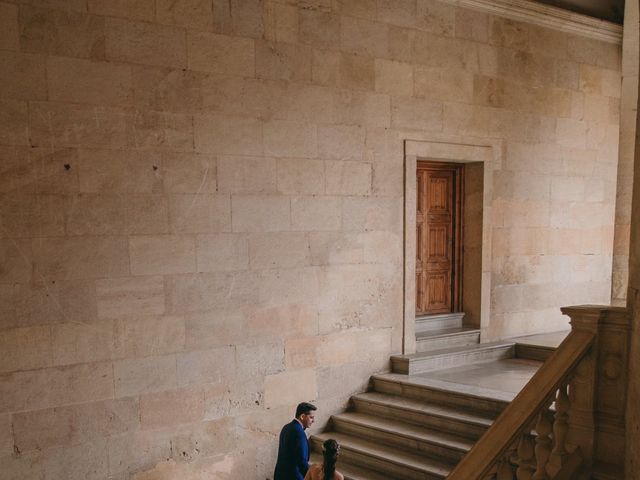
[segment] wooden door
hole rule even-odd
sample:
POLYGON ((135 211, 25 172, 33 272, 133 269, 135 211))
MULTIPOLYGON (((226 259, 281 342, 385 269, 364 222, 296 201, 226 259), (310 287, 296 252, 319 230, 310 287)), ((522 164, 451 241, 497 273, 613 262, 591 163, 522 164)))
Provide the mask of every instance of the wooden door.
POLYGON ((462 165, 419 161, 417 171, 417 210, 416 309, 416 313, 421 315, 454 312, 459 311, 461 291, 461 274, 462 198, 463 172, 462 165))

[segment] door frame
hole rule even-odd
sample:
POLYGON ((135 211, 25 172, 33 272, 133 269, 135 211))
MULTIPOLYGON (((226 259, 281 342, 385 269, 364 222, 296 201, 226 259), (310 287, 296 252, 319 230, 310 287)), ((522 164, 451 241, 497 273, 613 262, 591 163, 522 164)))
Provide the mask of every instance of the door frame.
POLYGON ((463 271, 463 259, 464 261, 463 248, 464 221, 462 221, 464 213, 464 163, 460 162, 455 162, 435 161, 418 158, 416 162, 416 171, 421 168, 432 170, 455 170, 454 185, 454 196, 455 202, 453 224, 453 236, 452 261, 453 265, 451 283, 451 304, 452 312, 457 312, 462 311, 463 271))
POLYGON ((494 168, 502 164, 502 140, 444 135, 429 138, 404 140, 404 227, 403 231, 404 243, 403 316, 402 351, 405 355, 416 352, 415 323, 416 284, 415 277, 416 245, 416 212, 417 160, 424 160, 434 162, 467 164, 465 182, 468 183, 475 177, 474 181, 480 185, 480 190, 476 195, 482 204, 476 213, 473 205, 468 204, 465 210, 469 216, 476 215, 478 224, 471 230, 465 229, 464 241, 473 243, 475 250, 475 258, 471 262, 465 247, 465 267, 461 272, 465 287, 463 291, 460 305, 470 325, 481 330, 481 337, 483 341, 489 329, 490 322, 491 284, 491 229, 492 181, 494 168))

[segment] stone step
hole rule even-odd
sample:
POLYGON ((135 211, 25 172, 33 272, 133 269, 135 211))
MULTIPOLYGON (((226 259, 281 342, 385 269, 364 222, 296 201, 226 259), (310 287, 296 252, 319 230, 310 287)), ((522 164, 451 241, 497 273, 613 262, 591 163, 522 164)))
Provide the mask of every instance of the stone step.
POLYGON ((461 366, 467 364, 474 364, 480 362, 492 361, 507 358, 513 358, 515 355, 515 344, 512 342, 495 342, 461 347, 457 347, 441 349, 430 352, 423 352, 406 355, 395 355, 391 357, 392 369, 394 373, 413 375, 430 371, 461 366))
POLYGON ((514 397, 513 393, 453 383, 424 377, 390 373, 391 374, 381 374, 372 376, 373 387, 374 391, 423 401, 430 404, 466 410, 482 415, 487 415, 493 418, 497 417, 514 397))
POLYGON ((423 454, 431 458, 454 464, 460 461, 465 454, 469 451, 474 442, 466 438, 436 430, 426 428, 399 420, 355 412, 348 412, 332 416, 332 424, 334 431, 381 444, 389 445, 405 451, 423 454))
POLYGON ((458 312, 454 313, 449 313, 430 315, 422 315, 416 317, 415 326, 415 332, 418 333, 428 331, 447 329, 452 328, 462 328, 463 324, 464 312, 458 312))
POLYGON ((515 354, 516 358, 520 358, 540 361, 543 362, 552 355, 551 354, 557 349, 554 347, 525 344, 516 343, 515 348, 515 354))
POLYGON ((310 440, 314 451, 320 452, 324 441, 330 438, 335 439, 340 445, 340 458, 346 463, 360 467, 364 467, 384 475, 389 479, 416 480, 437 480, 444 479, 452 469, 452 465, 431 459, 423 455, 411 453, 387 446, 382 445, 338 432, 328 432, 312 436, 310 440))
POLYGON ((445 348, 459 347, 478 344, 480 340, 480 330, 470 328, 458 327, 456 328, 451 328, 420 332, 416 334, 416 346, 417 352, 428 352, 445 348))
MULTIPOLYGON (((345 480, 389 480, 389 477, 385 475, 381 475, 369 469, 349 464, 343 461, 340 457, 336 466, 336 470, 344 475, 345 480)), ((313 453, 310 459, 310 463, 322 463, 323 459, 321 453, 313 453)))
POLYGON ((360 413, 380 416, 390 419, 397 420, 428 428, 463 436, 471 441, 475 441, 482 436, 494 420, 495 415, 478 414, 468 410, 462 410, 446 405, 439 405, 425 402, 421 400, 373 391, 353 396, 351 400, 356 412, 360 413))

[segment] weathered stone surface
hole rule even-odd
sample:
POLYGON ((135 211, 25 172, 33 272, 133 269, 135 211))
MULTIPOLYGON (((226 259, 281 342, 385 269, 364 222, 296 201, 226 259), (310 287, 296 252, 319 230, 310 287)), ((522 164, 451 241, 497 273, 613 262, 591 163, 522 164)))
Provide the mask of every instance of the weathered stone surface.
POLYGON ((120 360, 113 363, 113 370, 115 390, 116 397, 123 397, 175 389, 177 385, 176 366, 176 357, 172 355, 166 355, 164 356, 150 357, 120 360))
POLYGON ((185 67, 187 63, 186 52, 187 52, 186 37, 184 30, 178 28, 106 17, 104 26, 105 34, 105 46, 106 58, 111 61, 120 61, 140 64, 164 66, 185 67))
POLYGON ((255 55, 254 40, 232 37, 205 32, 189 33, 189 67, 196 70, 253 77, 255 72, 255 55))
POLYGON ((291 215, 290 199, 284 196, 268 195, 234 195, 232 199, 232 228, 234 232, 254 232, 285 231, 290 229, 292 213, 291 215))
POLYGON ((177 236, 164 235, 160 236, 137 236, 129 238, 129 252, 132 274, 137 275, 170 274, 194 272, 196 268, 195 241, 194 236, 177 236))

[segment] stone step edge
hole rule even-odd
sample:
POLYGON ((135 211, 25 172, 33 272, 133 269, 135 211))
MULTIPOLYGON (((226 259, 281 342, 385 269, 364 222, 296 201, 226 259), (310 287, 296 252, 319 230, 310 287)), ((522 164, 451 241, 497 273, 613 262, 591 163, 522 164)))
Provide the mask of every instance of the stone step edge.
POLYGON ((311 442, 319 442, 320 444, 330 438, 336 439, 340 445, 341 450, 346 451, 352 451, 357 454, 373 458, 379 461, 386 462, 402 468, 407 468, 416 471, 445 476, 452 470, 453 465, 427 458, 427 457, 415 455, 396 448, 387 446, 383 450, 375 443, 357 438, 350 435, 340 434, 336 432, 324 432, 311 436, 311 442))
POLYGON ((429 331, 430 330, 423 331, 416 333, 416 340, 418 341, 426 339, 434 339, 447 338, 461 336, 471 336, 478 335, 481 333, 480 329, 475 329, 467 327, 461 327, 459 328, 454 328, 433 330, 429 331))
MULTIPOLYGON (((466 387, 464 385, 448 382, 433 380, 429 380, 431 384, 420 383, 411 381, 411 375, 388 373, 383 373, 370 376, 375 388, 375 381, 377 380, 382 382, 397 383, 403 386, 437 392, 441 394, 454 396, 459 398, 476 399, 483 401, 500 404, 505 408, 511 402, 512 398, 505 398, 505 392, 483 388, 484 394, 467 392, 458 390, 454 387, 466 387), (396 377, 404 377, 401 379, 396 377), (395 377, 389 378, 393 375, 395 377)), ((486 413, 482 410, 481 413, 486 413)))
MULTIPOLYGON (((370 416, 375 418, 379 418, 392 425, 386 426, 374 425, 360 419, 351 417, 354 412, 347 412, 331 416, 336 419, 340 422, 344 422, 380 432, 389 434, 393 434, 403 438, 429 444, 435 446, 444 448, 461 453, 467 453, 475 442, 463 437, 453 434, 423 427, 396 420, 391 420, 371 415, 370 416), (403 423, 424 430, 424 434, 419 434, 404 427, 403 423), (464 446, 456 445, 454 441, 445 437, 454 437, 460 443, 467 444, 464 446)), ((366 414, 358 414, 363 416, 366 414)))
POLYGON ((516 342, 491 342, 489 343, 481 343, 474 345, 454 347, 436 350, 429 352, 420 352, 404 355, 391 355, 391 361, 415 361, 424 360, 432 358, 444 358, 470 354, 478 352, 483 352, 502 349, 515 349, 516 342))
POLYGON ((471 412, 453 406, 436 404, 428 404, 415 399, 415 406, 408 406, 397 403, 393 403, 388 397, 402 398, 406 401, 414 400, 407 397, 401 397, 397 395, 379 392, 366 392, 366 393, 354 395, 353 398, 355 402, 365 402, 387 407, 440 418, 453 420, 460 423, 470 424, 474 426, 487 428, 494 422, 494 417, 488 415, 484 415, 485 412, 471 412), (375 394, 374 399, 368 394, 375 394))

